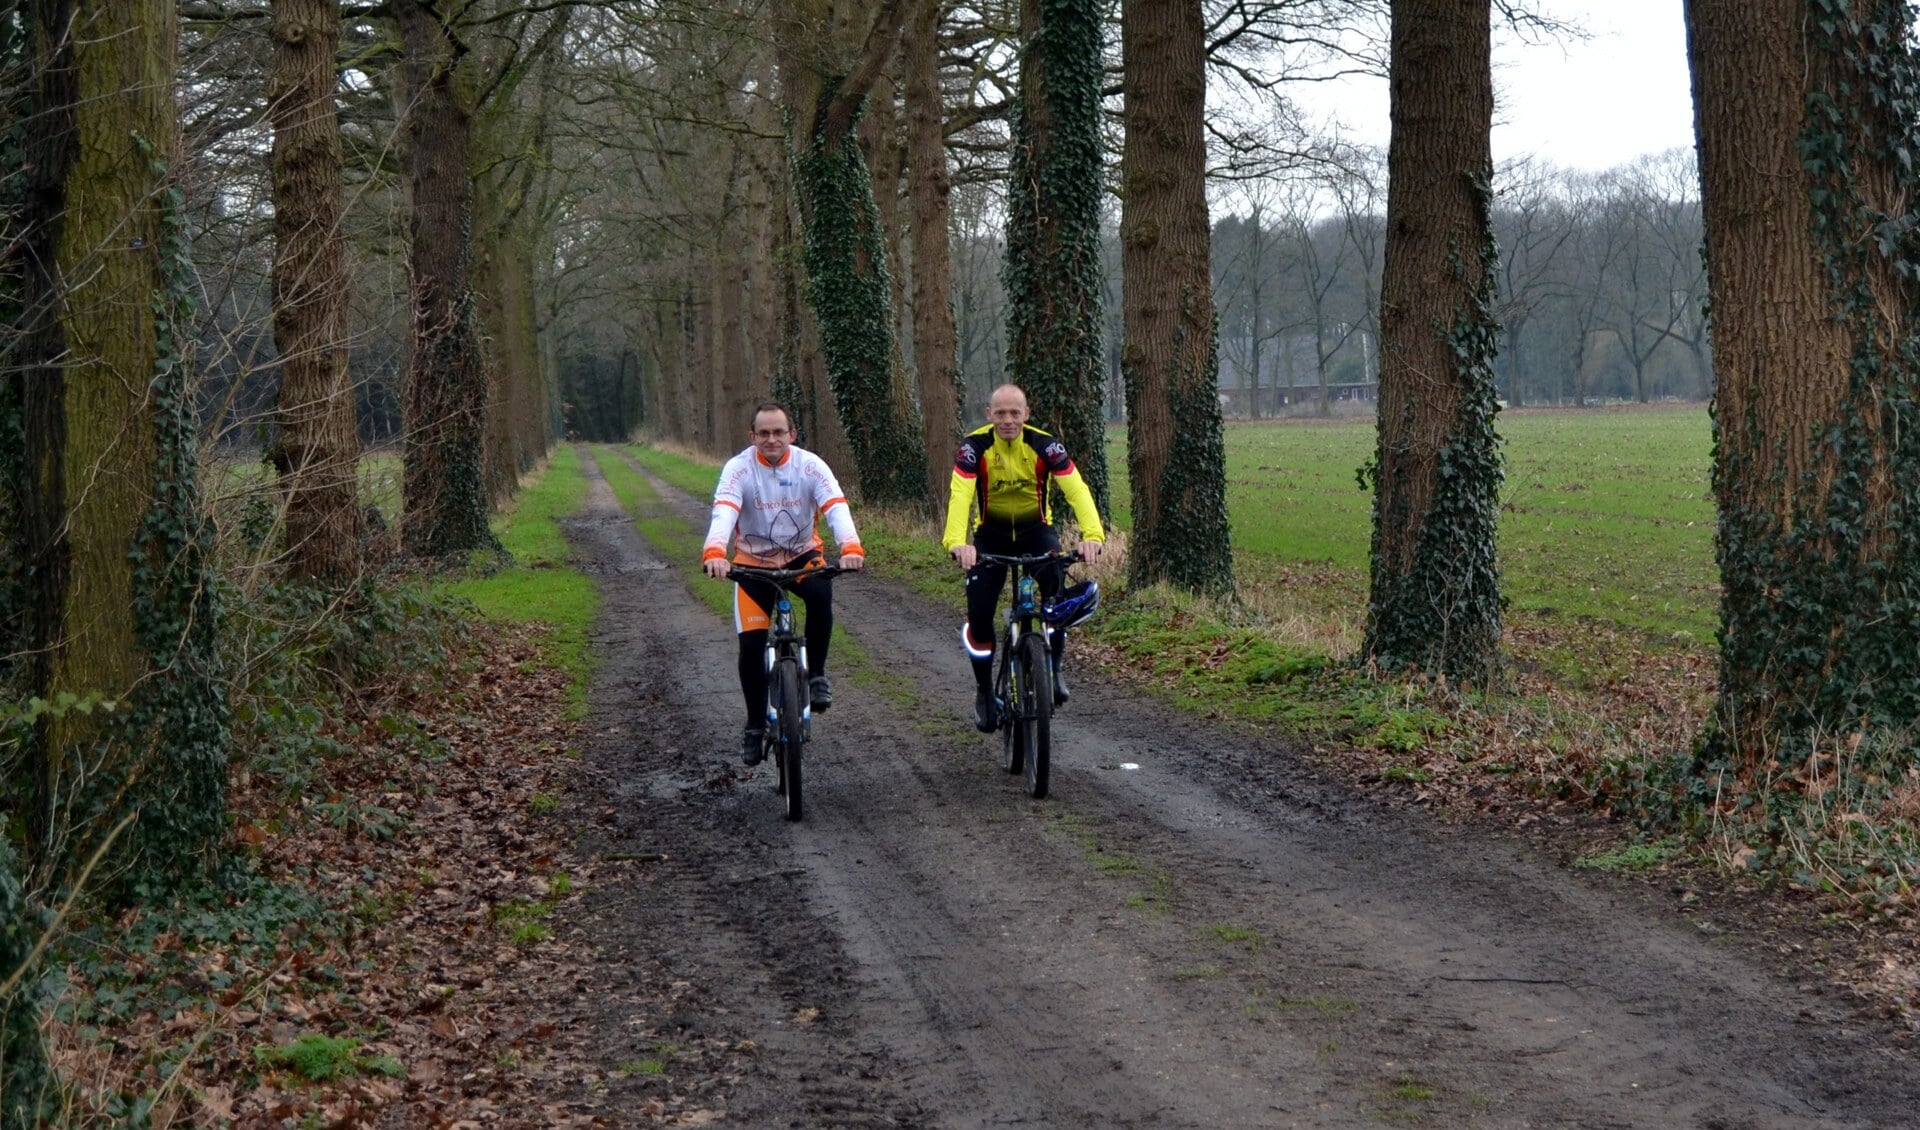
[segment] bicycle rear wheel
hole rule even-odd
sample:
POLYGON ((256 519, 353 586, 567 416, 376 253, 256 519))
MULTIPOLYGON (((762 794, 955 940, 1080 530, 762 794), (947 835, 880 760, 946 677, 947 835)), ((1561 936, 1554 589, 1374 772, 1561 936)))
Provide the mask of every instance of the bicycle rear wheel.
POLYGON ((776 662, 774 682, 779 699, 777 714, 777 772, 779 791, 784 794, 787 820, 799 821, 803 815, 802 768, 804 680, 797 658, 785 657, 776 662))
POLYGON ((1050 769, 1050 720, 1052 699, 1047 642, 1043 633, 1034 632, 1021 637, 1019 660, 1023 702, 1017 727, 1024 732, 1026 752, 1026 788, 1031 797, 1042 800, 1048 793, 1050 769))

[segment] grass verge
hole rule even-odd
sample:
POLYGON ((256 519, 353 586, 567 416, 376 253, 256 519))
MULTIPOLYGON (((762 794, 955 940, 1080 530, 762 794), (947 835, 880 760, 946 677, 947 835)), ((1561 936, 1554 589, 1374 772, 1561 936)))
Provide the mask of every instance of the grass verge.
POLYGON ((598 592, 590 579, 567 566, 569 550, 558 520, 576 511, 585 499, 586 484, 575 448, 563 445, 555 450, 547 468, 523 488, 513 504, 494 520, 494 531, 511 558, 511 564, 489 573, 447 581, 445 591, 472 603, 485 617, 515 623, 539 622, 548 626, 541 657, 569 674, 568 719, 584 719, 590 662, 585 639, 598 605, 598 592))

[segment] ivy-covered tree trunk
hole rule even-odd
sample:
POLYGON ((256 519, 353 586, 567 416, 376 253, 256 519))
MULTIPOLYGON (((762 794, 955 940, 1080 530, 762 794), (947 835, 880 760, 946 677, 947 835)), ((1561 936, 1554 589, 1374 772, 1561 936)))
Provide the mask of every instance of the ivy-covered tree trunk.
POLYGON ((1716 548, 1722 579, 1719 691, 1699 769, 1711 781, 1729 770, 1748 786, 1775 772, 1793 773, 1825 744, 1845 751, 1861 738, 1907 733, 1920 710, 1920 440, 1915 428, 1920 388, 1916 335, 1920 298, 1912 161, 1920 118, 1920 71, 1912 51, 1912 12, 1898 0, 1690 0, 1686 7, 1697 121, 1716 379, 1714 484, 1719 522, 1716 548))
POLYGON ((1374 494, 1369 607, 1362 655, 1384 669, 1414 668, 1469 682, 1486 681, 1496 664, 1502 624, 1495 542, 1501 467, 1494 427, 1497 407, 1492 366, 1499 331, 1492 313, 1495 255, 1490 224, 1492 103, 1489 0, 1394 0, 1391 9, 1389 191, 1381 305, 1381 352, 1376 454, 1370 469, 1374 494))
POLYGON ((285 493, 285 527, 288 573, 305 580, 334 584, 353 578, 359 569, 361 532, 355 469, 359 451, 352 380, 348 368, 346 259, 341 229, 343 177, 341 141, 335 97, 339 12, 335 0, 274 0, 270 32, 274 46, 274 68, 268 91, 268 111, 273 130, 272 169, 275 245, 273 276, 275 342, 281 369, 272 460, 285 493))
POLYGON ((1105 376, 1101 341, 1100 208, 1104 179, 1100 121, 1103 5, 1097 0, 1021 0, 1021 85, 1014 115, 1008 201, 1007 257, 1004 276, 1008 315, 1008 379, 1026 390, 1034 423, 1062 437, 1105 516, 1111 513, 1105 442, 1105 376))
POLYGON ((781 74, 788 108, 795 191, 805 248, 806 294, 819 330, 829 383, 854 460, 862 497, 869 502, 927 502, 930 496, 923 458, 920 416, 897 395, 901 385, 886 244, 863 153, 855 134, 861 104, 893 53, 906 10, 906 0, 880 0, 877 4, 836 12, 830 4, 789 3, 776 18, 781 74), (822 42, 818 28, 869 28, 864 44, 822 42))
POLYGON ((394 0, 390 7, 400 30, 405 61, 407 145, 412 193, 410 223, 410 344, 404 408, 403 533, 408 551, 424 556, 454 555, 493 546, 484 465, 484 434, 488 381, 471 279, 472 249, 471 113, 466 104, 460 67, 466 52, 447 26, 444 0, 394 0))
POLYGON ((118 898, 157 894, 207 871, 224 830, 227 708, 217 637, 219 602, 206 556, 210 533, 200 503, 195 422, 188 377, 192 287, 180 196, 169 167, 178 145, 172 92, 177 29, 171 0, 42 0, 30 12, 34 67, 25 194, 8 274, 20 287, 6 366, 23 447, 10 550, 25 567, 19 651, 10 652, 11 687, 52 705, 17 736, 15 772, 25 777, 29 860, 47 883, 58 883, 112 836, 106 869, 118 898))
POLYGON ((938 53, 938 32, 945 5, 942 0, 918 0, 903 42, 910 157, 908 162, 912 244, 913 334, 918 391, 924 426, 928 484, 936 489, 948 479, 954 450, 960 438, 960 374, 956 363, 957 333, 952 305, 950 220, 951 179, 947 165, 938 53))
MULTIPOLYGON (((818 326, 805 295, 804 269, 794 254, 781 254, 778 260, 778 283, 781 311, 781 344, 772 385, 773 398, 795 409, 800 444, 822 456, 832 467, 853 466, 853 456, 828 382, 818 326)), ((799 220, 790 174, 781 180, 784 193, 778 206, 778 240, 781 247, 792 248, 798 243, 799 220)))
POLYGON ((1224 595, 1233 585, 1229 522, 1226 509, 1223 425, 1218 392, 1217 334, 1211 287, 1210 230, 1205 192, 1205 49, 1201 0, 1126 0, 1121 16, 1125 84, 1124 194, 1121 219, 1125 340, 1123 356, 1129 423, 1129 480, 1133 485, 1129 583, 1141 585, 1164 580, 1194 591, 1224 595))

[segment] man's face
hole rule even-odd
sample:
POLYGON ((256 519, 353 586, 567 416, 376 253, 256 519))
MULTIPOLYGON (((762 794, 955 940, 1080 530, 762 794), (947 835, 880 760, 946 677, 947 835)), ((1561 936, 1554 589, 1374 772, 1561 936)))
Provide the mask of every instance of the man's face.
POLYGON ((750 437, 753 444, 766 462, 776 466, 784 460, 792 437, 790 425, 784 413, 779 411, 764 411, 756 415, 750 437))
POLYGON ((1020 436, 1028 416, 1028 408, 1025 396, 1017 390, 1003 389, 995 393, 990 400, 988 415, 997 436, 1002 439, 1013 440, 1020 436))

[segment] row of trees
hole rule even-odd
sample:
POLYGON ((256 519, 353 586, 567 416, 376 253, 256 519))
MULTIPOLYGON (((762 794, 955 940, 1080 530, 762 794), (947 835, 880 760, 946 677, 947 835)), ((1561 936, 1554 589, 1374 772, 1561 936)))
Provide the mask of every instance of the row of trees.
POLYGON ((566 11, 499 7, 456 25, 446 7, 410 0, 350 13, 330 0, 218 5, 51 1, 0 5, 10 161, 0 284, 5 383, 0 386, 0 513, 7 539, 3 665, 8 702, 32 705, 5 742, 6 809, 24 819, 26 862, 48 883, 113 839, 112 867, 133 889, 197 876, 216 852, 223 815, 225 696, 218 641, 223 589, 212 575, 221 532, 201 494, 210 481, 232 482, 201 454, 241 435, 269 472, 255 494, 273 514, 271 578, 341 589, 364 577, 357 356, 397 358, 404 456, 403 544, 430 558, 489 546, 488 512, 551 442, 551 369, 539 348, 535 320, 542 98, 523 82, 552 53, 568 20, 566 11))
MULTIPOLYGON (((1491 221, 1498 252, 1495 271, 1501 339, 1495 370, 1501 398, 1511 405, 1577 405, 1608 400, 1705 399, 1712 388, 1697 182, 1691 153, 1675 149, 1600 174, 1559 170, 1529 159, 1495 170, 1491 221)), ((1336 387, 1375 380, 1388 180, 1382 156, 1357 148, 1291 178, 1235 184, 1222 200, 1234 210, 1214 226, 1215 287, 1221 313, 1222 385, 1238 415, 1280 415, 1286 405, 1315 405, 1324 413, 1336 387)))
MULTIPOLYGON (((926 501, 958 431, 960 339, 949 300, 946 183, 870 157, 911 135, 919 168, 944 169, 958 137, 999 128, 998 171, 1022 170, 1030 306, 1056 304, 1010 337, 1011 371, 1064 426, 1104 495, 1099 246, 1106 29, 1096 4, 1031 10, 1003 26, 932 3, 751 7, 389 0, 385 3, 12 0, 0 4, 0 134, 8 148, 0 264, 0 529, 10 545, 0 582, 7 715, 0 783, 33 890, 57 889, 101 850, 115 897, 141 898, 203 877, 220 852, 229 720, 220 633, 229 597, 291 584, 348 594, 367 576, 368 512, 355 473, 366 440, 392 435, 402 454, 401 543, 420 558, 457 557, 490 544, 487 514, 574 414, 576 430, 615 439, 641 420, 703 447, 735 434, 746 403, 775 392, 841 451, 868 501, 926 501), (968 120, 947 82, 958 64, 935 49, 958 25, 1001 76, 1016 73, 998 53, 1033 43, 1018 94, 968 120), (224 576, 241 544, 265 544, 270 555, 224 576), (1085 344, 1062 351, 1063 324, 1085 344)), ((1130 307, 1127 394, 1137 416, 1218 439, 1206 257, 1200 59, 1160 106, 1142 90, 1135 136, 1179 136, 1179 163, 1148 178, 1169 194, 1137 193, 1130 248, 1163 277, 1164 298, 1130 307)), ((1161 465, 1178 443, 1141 432, 1136 476, 1167 482, 1166 513, 1205 512, 1216 549, 1192 584, 1226 586, 1224 497, 1217 465, 1168 477, 1161 465)), ((1139 503, 1137 524, 1150 548, 1156 508, 1139 503)), ((1143 579, 1163 554, 1135 554, 1143 579)))

